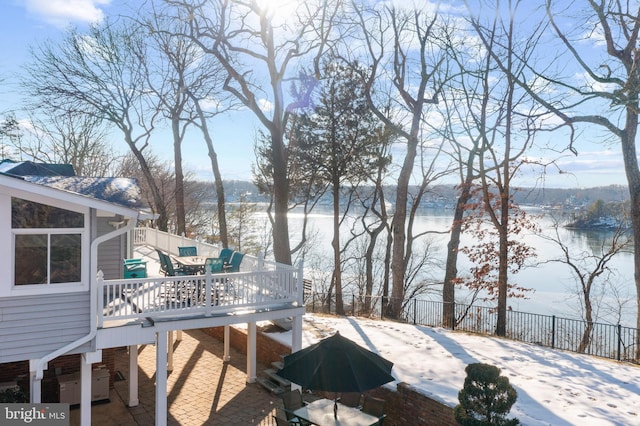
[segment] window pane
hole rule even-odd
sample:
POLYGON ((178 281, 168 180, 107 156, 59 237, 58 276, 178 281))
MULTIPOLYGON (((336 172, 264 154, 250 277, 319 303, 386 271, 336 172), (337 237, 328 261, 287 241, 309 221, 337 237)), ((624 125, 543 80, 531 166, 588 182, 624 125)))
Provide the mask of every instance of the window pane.
POLYGON ((62 235, 51 235, 51 276, 50 283, 56 283, 81 282, 81 236, 77 234, 62 235))
POLYGON ((42 284, 47 284, 47 235, 15 235, 15 285, 42 284))
POLYGON ((17 198, 12 198, 12 229, 37 228, 84 228, 84 215, 80 213, 17 198))

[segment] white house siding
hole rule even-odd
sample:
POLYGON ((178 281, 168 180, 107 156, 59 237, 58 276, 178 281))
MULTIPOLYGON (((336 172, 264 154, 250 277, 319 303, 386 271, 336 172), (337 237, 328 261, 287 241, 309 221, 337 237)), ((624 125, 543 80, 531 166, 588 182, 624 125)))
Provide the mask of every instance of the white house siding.
MULTIPOLYGON (((53 294, 42 296, 32 296, 0 298, 0 363, 9 362, 39 358, 89 333, 90 326, 89 319, 90 312, 89 295, 88 291, 79 293, 53 294)), ((80 353, 91 349, 88 343, 68 353, 80 353)))
MULTIPOLYGON (((98 270, 102 270, 105 279, 117 279, 122 278, 123 274, 122 268, 123 268, 122 262, 125 257, 126 250, 125 237, 121 237, 108 240, 99 245, 98 252, 98 270)), ((99 217, 97 221, 97 235, 100 236, 113 231, 114 227, 108 221, 118 221, 114 218, 99 217)))

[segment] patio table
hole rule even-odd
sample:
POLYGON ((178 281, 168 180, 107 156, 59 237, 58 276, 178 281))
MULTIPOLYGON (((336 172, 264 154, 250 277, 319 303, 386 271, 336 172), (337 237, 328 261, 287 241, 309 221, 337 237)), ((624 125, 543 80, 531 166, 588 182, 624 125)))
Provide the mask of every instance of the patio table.
POLYGON ((319 399, 304 406, 292 412, 297 417, 301 419, 320 426, 370 426, 378 424, 379 418, 363 412, 361 410, 338 403, 337 418, 334 415, 334 401, 327 399, 319 399))
POLYGON ((203 270, 206 262, 206 257, 200 256, 176 256, 175 259, 177 263, 183 267, 183 269, 197 273, 203 270))

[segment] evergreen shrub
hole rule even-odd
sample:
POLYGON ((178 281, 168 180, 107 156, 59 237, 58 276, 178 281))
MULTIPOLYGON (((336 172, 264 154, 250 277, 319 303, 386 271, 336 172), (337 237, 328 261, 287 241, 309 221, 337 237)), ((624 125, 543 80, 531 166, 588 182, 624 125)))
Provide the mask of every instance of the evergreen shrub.
POLYGON ((482 363, 474 363, 467 366, 465 370, 467 374, 463 388, 458 395, 459 404, 454 408, 454 415, 459 424, 466 426, 487 426, 491 425, 502 426, 509 426, 521 424, 516 418, 508 419, 506 417, 517 398, 517 392, 510 384, 508 378, 500 375, 500 369, 494 366, 482 363))

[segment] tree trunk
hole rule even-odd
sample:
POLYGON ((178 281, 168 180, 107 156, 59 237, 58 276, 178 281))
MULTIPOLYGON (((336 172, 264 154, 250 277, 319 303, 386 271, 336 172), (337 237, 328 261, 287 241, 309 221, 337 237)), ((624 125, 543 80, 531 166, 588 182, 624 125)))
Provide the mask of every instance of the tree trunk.
MULTIPOLYGON (((496 330, 496 335, 501 336, 506 336, 506 325, 508 282, 508 225, 508 217, 504 223, 498 228, 499 234, 499 257, 498 280, 498 306, 496 330)), ((508 207, 502 209, 504 210, 508 216, 508 207)), ((503 221, 505 216, 503 212, 503 221)))
MULTIPOLYGON (((638 162, 635 143, 636 139, 638 122, 638 101, 631 105, 627 106, 625 127, 626 131, 621 134, 621 145, 630 197, 631 211, 631 221, 633 229, 633 240, 635 249, 634 254, 634 278, 636 289, 636 306, 640 306, 640 170, 638 166, 638 162)), ((635 349, 635 360, 640 359, 640 333, 636 333, 635 349)), ((639 308, 636 320, 636 328, 640 330, 640 310, 639 308)), ((638 94, 635 92, 633 99, 637 99, 638 94)))
POLYGON ((287 178, 287 162, 286 150, 283 141, 283 131, 274 128, 271 132, 273 160, 274 200, 274 219, 273 232, 274 254, 276 262, 287 264, 291 265, 291 257, 287 213, 288 215, 289 192, 289 182, 287 178))
POLYGON ((182 140, 180 134, 180 125, 179 118, 174 116, 171 121, 172 125, 172 129, 174 153, 175 185, 175 192, 176 224, 176 235, 186 235, 186 217, 184 201, 184 175, 182 167, 182 159, 181 146, 182 140))
POLYGON ((371 301, 373 290, 374 281, 373 272, 374 261, 373 257, 380 233, 385 229, 386 225, 385 221, 381 221, 380 225, 373 229, 369 234, 370 239, 365 254, 365 291, 364 312, 368 314, 371 313, 372 306, 371 301))
POLYGON ((455 327, 455 280, 457 277, 457 268, 458 252, 462 230, 462 220, 464 216, 465 207, 469 200, 471 195, 471 179, 467 177, 467 182, 462 185, 462 190, 457 202, 454 212, 454 216, 451 229, 450 239, 447 245, 447 256, 445 266, 445 274, 443 286, 443 316, 442 321, 444 327, 451 328, 455 327))
POLYGON ((592 306, 590 296, 590 284, 589 288, 584 290, 583 294, 583 298, 585 305, 585 320, 586 324, 578 349, 578 353, 584 353, 590 344, 593 327, 592 306))
POLYGON ((156 225, 159 230, 167 232, 168 230, 168 216, 165 204, 144 156, 140 150, 137 147, 131 136, 131 131, 126 129, 122 129, 125 134, 125 140, 139 164, 142 172, 149 186, 155 206, 155 210, 158 215, 156 221, 156 225))
POLYGON ((204 136, 208 151, 208 155, 211 162, 211 166, 214 177, 214 183, 217 199, 217 210, 220 242, 224 248, 228 248, 228 231, 226 219, 226 203, 223 183, 217 159, 217 154, 214 148, 212 139, 208 128, 207 121, 198 99, 190 93, 188 94, 194 102, 198 116, 200 120, 200 128, 204 136))
MULTIPOLYGON (((403 165, 398 178, 395 210, 392 223, 393 246, 392 253, 392 263, 391 261, 393 287, 387 315, 395 319, 399 319, 404 299, 405 265, 406 221, 408 201, 408 190, 410 178, 414 168, 415 158, 417 154, 418 134, 422 107, 419 110, 414 112, 414 116, 411 134, 407 141, 407 152, 404 159, 403 165)), ((422 92, 417 96, 423 96, 422 92)))
POLYGON ((333 235, 332 244, 334 260, 333 282, 335 290, 336 300, 336 315, 345 315, 342 291, 341 270, 340 241, 340 211, 339 182, 338 184, 334 178, 333 187, 333 235))

